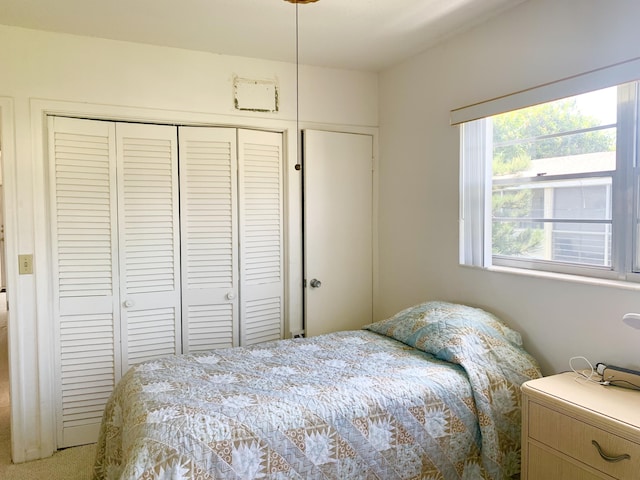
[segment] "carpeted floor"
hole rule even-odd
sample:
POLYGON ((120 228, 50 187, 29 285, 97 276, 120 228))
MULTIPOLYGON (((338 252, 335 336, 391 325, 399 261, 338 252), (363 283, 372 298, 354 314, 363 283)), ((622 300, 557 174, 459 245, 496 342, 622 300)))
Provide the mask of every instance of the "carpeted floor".
POLYGON ((0 436, 0 479, 5 480, 88 480, 92 478, 93 463, 95 452, 95 445, 90 445, 66 449, 57 452, 51 457, 44 459, 18 464, 11 464, 9 454, 9 439, 5 432, 5 425, 0 426, 2 432, 0 436))
POLYGON ((7 317, 4 309, 5 303, 4 294, 0 294, 0 479, 5 480, 90 480, 92 476, 92 470, 95 453, 95 445, 90 445, 66 449, 55 453, 51 458, 18 464, 11 464, 10 449, 10 400, 9 395, 7 341, 7 317))

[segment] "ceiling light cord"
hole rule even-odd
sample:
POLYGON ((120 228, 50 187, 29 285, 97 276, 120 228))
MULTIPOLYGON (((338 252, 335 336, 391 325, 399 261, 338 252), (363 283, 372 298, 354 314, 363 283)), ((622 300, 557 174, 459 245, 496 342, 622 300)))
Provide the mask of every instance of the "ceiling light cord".
POLYGON ((295 166, 296 170, 301 170, 300 155, 300 149, 299 140, 300 136, 299 121, 299 55, 299 26, 298 7, 298 3, 296 3, 295 8, 295 45, 296 67, 296 137, 296 155, 297 161, 295 166))

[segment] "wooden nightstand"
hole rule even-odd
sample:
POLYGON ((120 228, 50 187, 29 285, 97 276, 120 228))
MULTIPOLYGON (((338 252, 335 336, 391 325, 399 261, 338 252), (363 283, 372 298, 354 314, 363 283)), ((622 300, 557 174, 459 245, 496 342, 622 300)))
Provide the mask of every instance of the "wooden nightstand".
POLYGON ((522 480, 640 479, 640 392, 617 387, 605 386, 579 379, 576 373, 570 372, 530 381, 523 384, 522 425, 522 480))

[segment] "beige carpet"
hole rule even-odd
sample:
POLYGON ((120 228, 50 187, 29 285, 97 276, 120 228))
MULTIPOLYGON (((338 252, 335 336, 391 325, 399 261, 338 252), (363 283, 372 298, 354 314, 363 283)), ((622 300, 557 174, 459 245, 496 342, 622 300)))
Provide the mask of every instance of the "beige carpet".
POLYGON ((92 476, 92 470, 95 452, 95 445, 91 445, 66 449, 55 453, 51 458, 18 464, 11 464, 10 449, 10 406, 8 373, 7 340, 7 326, 6 313, 4 309, 4 293, 0 297, 0 480, 90 480, 92 476))
POLYGON ((92 478, 93 463, 95 452, 95 445, 70 448, 56 452, 53 456, 45 459, 17 464, 10 464, 8 425, 3 423, 0 427, 0 479, 5 480, 88 480, 92 478))

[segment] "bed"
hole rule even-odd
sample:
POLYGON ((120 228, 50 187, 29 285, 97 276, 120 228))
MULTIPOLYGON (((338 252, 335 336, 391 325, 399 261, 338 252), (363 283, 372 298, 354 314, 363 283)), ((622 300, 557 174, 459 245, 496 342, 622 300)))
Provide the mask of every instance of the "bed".
POLYGON ((522 348, 520 335, 484 310, 443 302, 426 302, 359 330, 334 333, 306 339, 293 339, 153 360, 130 368, 117 385, 105 409, 94 470, 96 479, 437 479, 504 479, 520 472, 520 384, 541 375, 536 361, 522 348))

